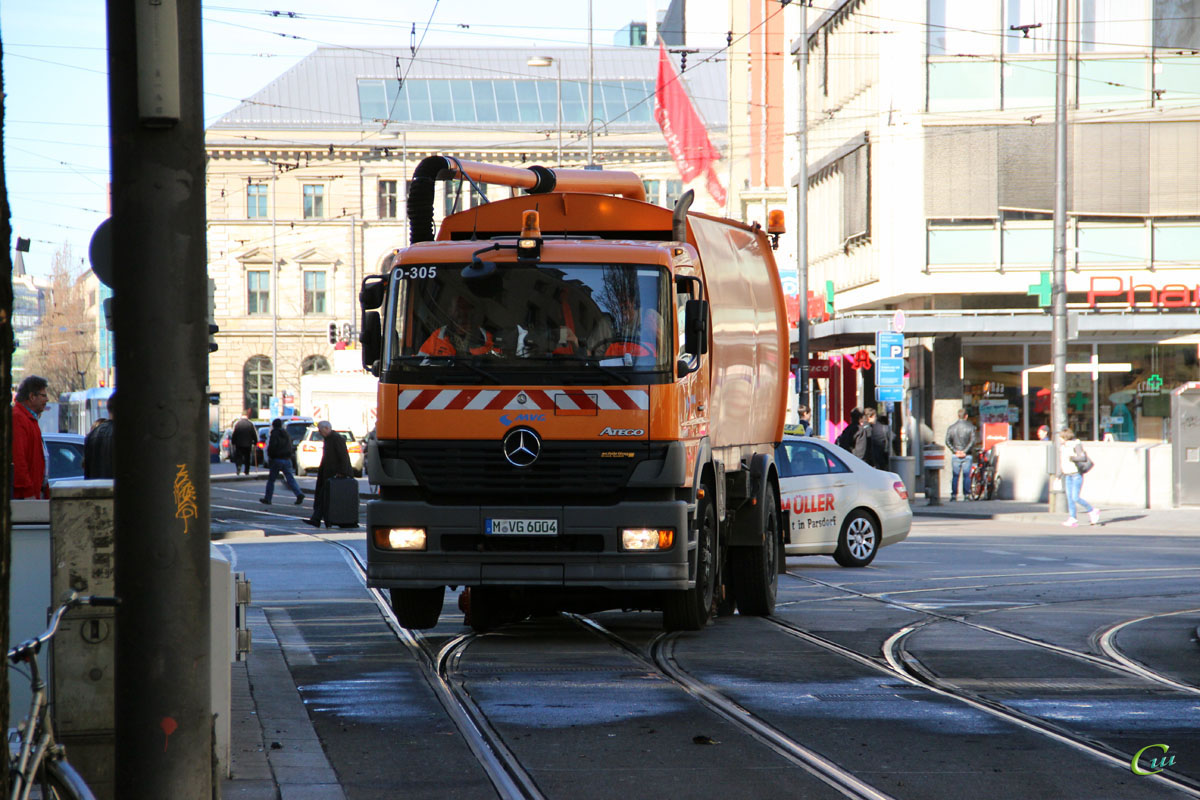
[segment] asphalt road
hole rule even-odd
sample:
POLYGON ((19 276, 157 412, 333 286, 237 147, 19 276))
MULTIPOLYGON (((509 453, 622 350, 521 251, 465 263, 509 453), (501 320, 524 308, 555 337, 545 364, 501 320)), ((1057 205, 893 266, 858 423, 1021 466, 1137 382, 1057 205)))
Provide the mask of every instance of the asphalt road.
POLYGON ((1200 797, 1200 654, 1195 635, 1200 619, 1200 536, 1140 529, 1134 532, 980 520, 918 518, 910 540, 884 550, 868 569, 842 569, 827 557, 789 558, 775 618, 721 617, 701 633, 662 636, 657 612, 622 612, 537 618, 482 636, 469 635, 450 591, 438 629, 407 639, 390 627, 356 566, 364 551, 364 532, 317 533, 298 521, 312 509, 293 506, 287 493, 270 509, 259 505, 262 483, 213 483, 213 536, 252 582, 254 601, 270 623, 330 763, 349 798, 539 796, 549 798, 731 797, 1058 798, 1200 797), (463 701, 505 758, 516 789, 497 789, 496 773, 439 696, 438 682, 468 699, 463 701), (1151 745, 1137 762, 1143 772, 1153 771, 1155 757, 1175 758, 1161 775, 1135 775, 1130 762, 1136 752, 1151 745))

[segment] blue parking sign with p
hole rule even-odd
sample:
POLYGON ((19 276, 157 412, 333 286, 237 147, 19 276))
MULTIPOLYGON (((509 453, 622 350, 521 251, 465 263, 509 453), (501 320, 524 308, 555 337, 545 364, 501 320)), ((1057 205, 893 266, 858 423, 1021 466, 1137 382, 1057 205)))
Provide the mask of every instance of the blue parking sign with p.
POLYGON ((877 358, 902 358, 904 345, 903 342, 903 334, 894 332, 885 332, 881 331, 876 333, 876 354, 877 358))

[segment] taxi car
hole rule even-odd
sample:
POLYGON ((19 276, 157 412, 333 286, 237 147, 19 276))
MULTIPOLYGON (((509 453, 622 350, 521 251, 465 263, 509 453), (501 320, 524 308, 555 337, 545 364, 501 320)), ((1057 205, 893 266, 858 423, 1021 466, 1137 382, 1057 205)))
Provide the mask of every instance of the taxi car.
POLYGON ((842 567, 864 567, 871 563, 880 548, 906 539, 911 527, 912 513, 905 486, 898 475, 874 468, 840 447, 814 437, 787 435, 777 448, 775 458, 779 476, 782 509, 787 520, 784 549, 786 555, 831 555, 842 567))
MULTIPOLYGON (((305 475, 318 470, 323 452, 324 437, 320 434, 316 426, 311 426, 303 437, 297 449, 298 474, 305 475)), ((350 461, 355 477, 362 477, 365 459, 363 446, 357 438, 349 431, 336 431, 345 439, 350 461)))

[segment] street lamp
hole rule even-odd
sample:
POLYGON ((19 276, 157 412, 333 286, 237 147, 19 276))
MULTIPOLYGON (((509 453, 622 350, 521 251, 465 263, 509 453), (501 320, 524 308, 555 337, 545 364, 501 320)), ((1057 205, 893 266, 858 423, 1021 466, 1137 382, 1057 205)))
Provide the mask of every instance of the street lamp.
POLYGON ((557 166, 562 167, 562 127, 561 58, 545 56, 535 56, 527 59, 527 66, 534 67, 547 67, 553 65, 557 67, 556 96, 556 120, 558 135, 557 166))

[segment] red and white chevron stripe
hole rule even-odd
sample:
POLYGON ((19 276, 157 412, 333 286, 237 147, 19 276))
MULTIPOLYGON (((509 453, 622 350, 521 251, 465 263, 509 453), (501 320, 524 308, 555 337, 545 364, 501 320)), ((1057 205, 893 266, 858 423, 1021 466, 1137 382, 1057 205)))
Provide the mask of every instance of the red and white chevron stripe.
POLYGON ((604 389, 582 390, 506 389, 502 390, 484 389, 422 389, 400 391, 398 397, 398 410, 509 410, 514 411, 531 410, 554 411, 561 413, 593 413, 597 410, 649 410, 649 395, 645 389, 604 389))

